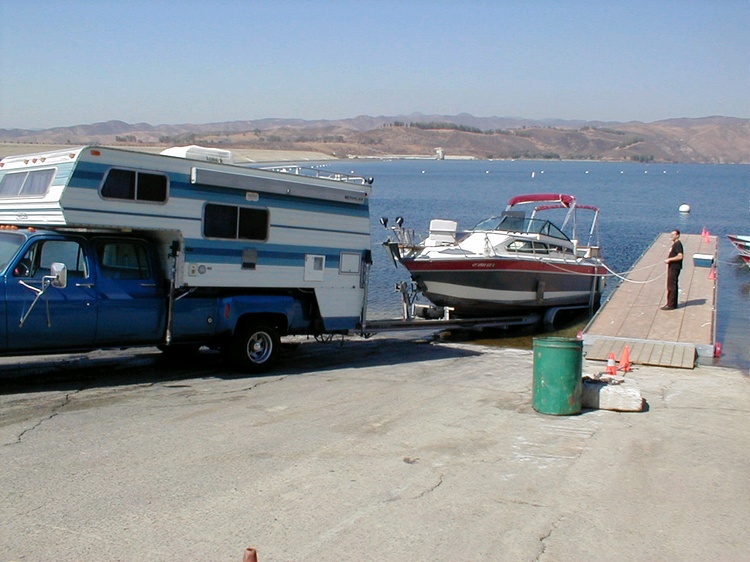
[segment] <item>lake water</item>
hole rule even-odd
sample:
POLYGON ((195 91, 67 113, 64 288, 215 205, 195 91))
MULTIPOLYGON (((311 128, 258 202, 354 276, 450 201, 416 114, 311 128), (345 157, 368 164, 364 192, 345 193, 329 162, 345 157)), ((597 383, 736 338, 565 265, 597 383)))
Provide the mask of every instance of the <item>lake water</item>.
MULTIPOLYGON (((368 318, 393 318, 401 315, 400 299, 394 290, 395 283, 410 278, 403 268, 395 269, 380 245, 390 233, 380 225, 379 218, 402 216, 406 226, 426 235, 431 218, 457 219, 460 228, 470 228, 486 217, 500 214, 511 196, 527 193, 555 192, 575 195, 580 203, 594 205, 601 209, 600 230, 603 254, 608 266, 619 273, 627 271, 659 234, 676 228, 687 234, 700 234, 704 227, 713 235, 719 236, 717 338, 724 349, 718 364, 750 370, 750 268, 742 265, 725 234, 750 234, 750 165, 657 164, 533 161, 396 160, 388 161, 349 160, 325 164, 326 169, 375 178, 370 205, 372 222, 374 266, 372 271, 368 318), (691 213, 679 213, 681 204, 690 204, 691 213)), ((615 280, 609 280, 608 292, 616 286, 615 280)))

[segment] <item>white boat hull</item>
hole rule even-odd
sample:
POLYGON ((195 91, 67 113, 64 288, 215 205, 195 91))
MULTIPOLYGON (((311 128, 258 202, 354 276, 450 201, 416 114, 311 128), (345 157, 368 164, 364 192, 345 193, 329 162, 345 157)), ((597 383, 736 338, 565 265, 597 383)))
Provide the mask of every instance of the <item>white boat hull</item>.
POLYGON ((402 260, 421 292, 435 305, 453 307, 456 315, 462 317, 481 317, 508 314, 516 314, 522 311, 537 311, 557 306, 597 306, 602 291, 604 268, 599 265, 585 265, 558 263, 526 262, 499 258, 492 260, 481 260, 454 262, 443 262, 411 260, 402 260))

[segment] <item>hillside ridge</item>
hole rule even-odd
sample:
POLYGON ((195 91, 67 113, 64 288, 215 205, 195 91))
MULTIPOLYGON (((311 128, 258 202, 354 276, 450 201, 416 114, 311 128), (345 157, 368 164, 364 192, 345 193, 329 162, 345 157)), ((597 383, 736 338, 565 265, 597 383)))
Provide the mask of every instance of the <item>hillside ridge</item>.
POLYGON ((551 119, 535 120, 512 117, 478 117, 465 113, 454 115, 429 115, 414 113, 400 116, 361 116, 337 120, 312 120, 273 118, 198 124, 131 124, 118 120, 40 130, 20 129, 0 129, 0 143, 81 145, 164 146, 192 144, 261 150, 285 150, 319 152, 336 158, 411 156, 434 157, 442 153, 447 157, 468 157, 480 159, 544 159, 739 164, 750 164, 750 119, 718 116, 669 119, 652 122, 613 122, 551 119))

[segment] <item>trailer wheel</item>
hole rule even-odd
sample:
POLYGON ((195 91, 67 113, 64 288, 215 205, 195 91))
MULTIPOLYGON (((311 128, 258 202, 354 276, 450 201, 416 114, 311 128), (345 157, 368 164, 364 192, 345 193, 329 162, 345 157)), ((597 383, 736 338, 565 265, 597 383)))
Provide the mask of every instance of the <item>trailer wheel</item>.
POLYGON ((235 366, 240 370, 251 373, 259 373, 269 371, 278 361, 280 346, 280 338, 277 331, 272 327, 260 324, 250 324, 238 330, 233 337, 231 344, 230 356, 235 366))

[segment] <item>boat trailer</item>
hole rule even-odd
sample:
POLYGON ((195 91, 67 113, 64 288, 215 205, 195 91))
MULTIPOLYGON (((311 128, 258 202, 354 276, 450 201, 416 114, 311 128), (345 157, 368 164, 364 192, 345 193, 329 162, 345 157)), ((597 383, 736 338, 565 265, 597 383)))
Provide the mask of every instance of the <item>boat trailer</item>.
POLYGON ((451 316, 453 309, 449 307, 440 307, 416 303, 418 293, 415 283, 403 281, 396 285, 396 292, 400 292, 402 304, 402 317, 393 319, 368 320, 362 321, 357 334, 366 338, 375 333, 394 331, 421 330, 437 330, 460 329, 474 330, 495 329, 508 329, 514 327, 531 326, 542 323, 547 330, 553 329, 558 313, 576 310, 582 311, 590 308, 586 305, 552 307, 539 312, 481 318, 456 318, 451 316))

